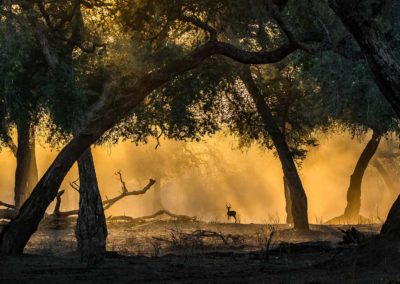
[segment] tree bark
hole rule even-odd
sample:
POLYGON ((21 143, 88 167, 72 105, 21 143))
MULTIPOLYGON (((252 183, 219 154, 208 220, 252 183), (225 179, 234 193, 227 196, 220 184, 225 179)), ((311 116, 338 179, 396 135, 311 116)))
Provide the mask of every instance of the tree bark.
POLYGON ((34 126, 31 126, 29 122, 27 120, 23 121, 19 121, 17 124, 18 141, 17 154, 17 165, 15 175, 15 182, 14 195, 15 205, 18 209, 21 205, 28 197, 38 180, 38 174, 36 162, 35 149, 35 135, 34 126))
POLYGON ((293 222, 292 205, 292 201, 290 196, 290 192, 285 176, 283 176, 283 182, 285 198, 286 203, 285 207, 286 213, 286 223, 289 224, 293 224, 294 220, 293 222))
MULTIPOLYGON (((89 111, 80 131, 61 151, 38 183, 30 196, 21 208, 16 218, 9 223, 0 234, 0 253, 12 255, 21 254, 30 237, 36 230, 48 206, 54 199, 65 176, 73 164, 88 147, 99 139, 101 135, 118 123, 123 118, 130 114, 132 110, 142 102, 148 94, 186 71, 191 70, 202 64, 204 60, 214 55, 220 55, 228 57, 245 64, 266 64, 280 61, 299 48, 293 43, 285 44, 275 50, 267 52, 253 52, 241 50, 230 44, 217 41, 209 41, 192 52, 143 76, 132 85, 113 83, 105 83, 102 96, 98 103, 91 107, 89 111), (113 89, 119 87, 117 92, 113 89)), ((304 216, 302 216, 303 223, 301 227, 308 227, 308 222, 304 222, 304 216)), ((305 194, 301 203, 306 208, 305 194)), ((299 215, 305 214, 296 211, 299 215)))
POLYGON ((382 227, 380 234, 384 239, 399 241, 400 239, 400 221, 399 223, 400 215, 400 196, 398 196, 397 200, 396 200, 391 209, 383 226, 382 227))
POLYGON ((102 201, 99 190, 91 149, 89 147, 78 160, 80 183, 79 193, 80 193, 78 221, 77 219, 76 235, 78 247, 81 256, 81 260, 86 262, 90 266, 102 261, 106 250, 107 229, 106 224, 102 201))
POLYGON ((353 0, 329 0, 330 6, 356 40, 368 62, 369 67, 379 88, 396 113, 400 118, 400 57, 399 50, 394 45, 395 39, 391 33, 385 33, 375 19, 385 5, 386 0, 367 0, 363 1, 353 0))
POLYGON ((293 218, 294 229, 304 229, 308 231, 309 227, 307 209, 307 198, 300 178, 291 152, 282 133, 277 125, 270 109, 262 95, 259 89, 256 85, 252 76, 250 68, 247 66, 243 68, 242 79, 246 87, 256 106, 257 110, 261 117, 266 131, 267 131, 271 138, 277 151, 282 167, 291 201, 291 210, 293 218))
POLYGON ((362 180, 366 169, 370 161, 376 152, 380 142, 381 138, 381 134, 374 131, 371 138, 362 152, 358 160, 355 168, 353 173, 350 178, 350 184, 347 193, 347 205, 344 213, 344 217, 349 220, 356 221, 359 216, 361 204, 361 190, 362 180))

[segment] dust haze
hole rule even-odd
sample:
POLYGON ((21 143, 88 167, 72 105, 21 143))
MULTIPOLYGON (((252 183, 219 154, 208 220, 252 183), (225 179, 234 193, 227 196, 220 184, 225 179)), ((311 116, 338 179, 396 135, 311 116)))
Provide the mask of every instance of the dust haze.
MULTIPOLYGON (((265 151, 256 146, 243 150, 238 149, 234 138, 221 132, 214 137, 200 142, 181 142, 162 140, 160 145, 156 150, 157 141, 151 141, 146 145, 137 146, 130 142, 122 142, 117 145, 95 147, 93 152, 98 179, 103 198, 112 198, 120 192, 121 184, 115 172, 120 170, 129 190, 140 189, 148 183, 149 178, 155 178, 159 182, 161 202, 155 202, 156 198, 154 188, 144 195, 125 198, 105 212, 106 216, 127 215, 135 217, 151 214, 163 207, 171 212, 195 216, 204 221, 226 221, 225 204, 229 202, 238 213, 241 223, 285 222, 285 205, 282 181, 282 172, 279 161, 272 151, 265 151)), ((337 135, 320 135, 320 146, 313 148, 299 170, 307 194, 309 207, 309 219, 311 223, 320 223, 342 214, 346 205, 346 194, 350 176, 366 142, 353 139, 347 132, 337 135)), ((371 218, 385 218, 393 200, 376 170, 370 166, 366 171, 362 186, 362 202, 361 215, 371 218)), ((10 152, 3 150, 0 154, 0 199, 12 203, 15 166, 15 159, 10 152)), ((75 164, 62 184, 62 188, 67 190, 62 202, 62 210, 76 209, 78 205, 78 194, 68 184, 79 177, 75 164)), ((39 174, 42 175, 58 153, 43 145, 38 145, 36 150, 39 174)))

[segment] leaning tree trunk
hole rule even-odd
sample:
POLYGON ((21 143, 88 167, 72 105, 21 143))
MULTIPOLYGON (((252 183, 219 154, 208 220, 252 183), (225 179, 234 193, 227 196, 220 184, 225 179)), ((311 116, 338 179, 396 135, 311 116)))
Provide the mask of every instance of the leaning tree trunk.
POLYGON ((381 139, 381 135, 375 131, 374 131, 371 138, 362 152, 358 160, 355 168, 353 173, 350 178, 350 184, 347 193, 347 205, 343 217, 348 220, 357 221, 359 216, 361 204, 361 190, 362 180, 366 169, 370 161, 376 152, 379 145, 381 139))
POLYGON ((17 165, 15 175, 15 182, 14 195, 15 205, 17 209, 23 204, 28 197, 34 187, 37 183, 38 179, 38 174, 36 162, 35 149, 35 135, 34 126, 31 126, 29 122, 26 120, 17 123, 18 142, 17 153, 17 165))
POLYGON ((242 79, 256 106, 257 110, 261 117, 266 131, 267 131, 271 138, 277 151, 280 160, 290 196, 294 228, 299 229, 309 229, 307 209, 307 198, 300 178, 291 152, 282 133, 277 125, 270 109, 255 83, 249 67, 244 67, 242 75, 242 79))
POLYGON ((104 255, 106 248, 107 229, 106 224, 102 201, 99 190, 91 149, 89 147, 78 160, 78 163, 80 182, 79 192, 80 194, 78 220, 77 221, 76 234, 78 246, 78 250, 81 256, 81 260, 87 262, 89 266, 91 266, 103 260, 104 255))

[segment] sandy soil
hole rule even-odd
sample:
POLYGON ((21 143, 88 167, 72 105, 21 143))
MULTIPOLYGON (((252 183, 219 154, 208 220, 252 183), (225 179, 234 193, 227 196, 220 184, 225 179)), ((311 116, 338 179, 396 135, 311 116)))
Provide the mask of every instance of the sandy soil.
POLYGON ((1 257, 0 262, 0 283, 400 283, 400 247, 378 245, 372 236, 379 231, 379 226, 375 225, 356 226, 359 230, 372 237, 367 245, 350 245, 339 244, 342 235, 337 226, 312 226, 312 232, 307 233, 295 232, 284 225, 230 224, 192 222, 159 221, 144 224, 114 223, 109 224, 108 250, 113 252, 108 254, 103 264, 88 270, 75 253, 74 229, 72 224, 52 224, 42 225, 29 244, 23 257, 1 257), (193 237, 193 232, 216 232, 224 237, 225 242, 219 237, 193 237), (272 231, 274 231, 270 248, 266 249, 268 241, 272 231))

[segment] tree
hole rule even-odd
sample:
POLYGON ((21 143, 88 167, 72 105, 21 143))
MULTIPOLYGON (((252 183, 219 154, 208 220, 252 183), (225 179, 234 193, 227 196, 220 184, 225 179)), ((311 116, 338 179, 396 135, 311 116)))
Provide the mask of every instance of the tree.
POLYGON ((380 133, 374 132, 373 131, 371 139, 368 142, 365 148, 362 152, 358 160, 353 173, 350 178, 350 184, 347 193, 347 205, 344 212, 343 217, 351 222, 355 222, 359 219, 361 203, 361 185, 364 173, 368 165, 371 160, 377 149, 382 136, 380 133))
MULTIPOLYGON (((10 8, 5 18, 5 26, 8 31, 11 22, 15 36, 10 44, 10 37, 4 39, 4 59, 12 68, 4 69, 6 83, 10 81, 14 85, 6 84, 5 95, 11 93, 14 104, 9 107, 10 111, 9 117, 14 118, 18 135, 18 142, 15 196, 17 209, 24 200, 21 196, 28 195, 26 188, 33 188, 37 181, 37 172, 34 151, 35 138, 34 133, 34 123, 39 123, 40 117, 44 113, 50 118, 46 120, 42 119, 42 124, 46 129, 50 129, 47 139, 54 146, 67 140, 79 126, 79 120, 85 105, 90 105, 90 93, 84 91, 83 83, 86 78, 78 79, 79 68, 73 66, 78 64, 74 58, 75 46, 88 39, 83 22, 81 10, 74 6, 61 6, 49 4, 38 3, 37 7, 29 3, 20 3, 20 7, 27 17, 10 8), (53 13, 59 13, 59 8, 71 14, 71 18, 62 25, 56 28, 52 26, 52 19, 53 13), (62 40, 57 42, 49 42, 50 37, 44 33, 46 23, 48 29, 53 29, 54 35, 61 36, 71 33, 71 42, 66 43, 62 40), (26 50, 11 49, 9 44, 22 45, 26 50), (64 113, 75 113, 74 117, 67 117, 64 113), (17 50, 17 56, 12 56, 14 51, 17 50), (40 18, 45 18, 45 24, 40 18), (40 69, 39 75, 32 75, 37 73, 40 69)), ((82 254, 82 258, 91 263, 100 261, 104 252, 107 233, 105 226, 105 219, 103 211, 99 209, 102 205, 90 149, 83 157, 78 159, 78 165, 81 170, 81 197, 80 207, 85 209, 79 219, 77 228, 78 242, 78 248, 82 254), (98 227, 102 229, 91 230, 98 227)), ((91 52, 82 46, 81 50, 85 52, 91 52)))
POLYGON ((39 106, 40 100, 38 82, 43 80, 43 76, 40 73, 42 70, 40 55, 28 31, 23 31, 16 33, 18 26, 8 17, 1 21, 0 36, 0 53, 2 86, 0 88, 0 93, 2 104, 2 143, 12 151, 17 160, 17 168, 15 174, 14 199, 17 210, 26 199, 37 182, 38 178, 35 151, 35 129, 42 113, 39 106), (14 125, 16 129, 18 138, 17 145, 14 144, 10 135, 10 130, 14 125))
MULTIPOLYGON (((385 32, 379 17, 385 5, 388 5, 395 18, 398 17, 397 1, 391 1, 387 2, 382 0, 359 1, 329 0, 330 6, 356 40, 368 63, 370 69, 379 88, 399 118, 400 116, 400 62, 398 41, 395 40, 398 35, 398 28, 385 32)), ((381 235, 387 238, 392 238, 399 239, 400 231, 400 196, 394 204, 381 231, 381 235)))
MULTIPOLYGON (((110 68, 114 73, 104 81, 99 100, 87 112, 78 132, 63 149, 41 179, 28 199, 21 208, 17 217, 7 225, 0 235, 0 252, 8 254, 17 254, 22 252, 25 245, 37 227, 48 205, 56 197, 58 188, 64 177, 72 165, 89 146, 97 141, 102 135, 125 117, 152 92, 183 73, 199 66, 209 57, 217 55, 228 57, 245 64, 266 64, 279 61, 302 46, 297 39, 292 38, 270 51, 248 51, 227 42, 219 40, 215 29, 196 18, 196 6, 187 6, 183 15, 180 13, 176 14, 177 3, 157 3, 153 2, 141 3, 141 9, 136 9, 135 4, 117 6, 121 9, 122 20, 128 21, 125 26, 134 36, 136 48, 140 52, 150 41, 152 34, 143 33, 147 27, 160 27, 162 33, 156 30, 151 32, 158 33, 157 41, 162 42, 173 34, 164 32, 172 27, 177 29, 174 36, 182 35, 182 28, 194 27, 203 31, 202 36, 197 38, 195 44, 200 39, 208 39, 201 46, 192 45, 192 51, 183 56, 181 51, 175 58, 161 66, 148 64, 150 70, 124 70, 121 65, 114 69, 110 68), (122 76, 117 76, 122 71, 127 72, 122 76), (163 23, 155 24, 159 20, 163 23), (166 16, 159 17, 160 13, 166 16), (134 71, 140 72, 134 75, 134 71)), ((235 12, 238 16, 243 10, 241 6, 234 5, 230 7, 222 7, 235 12)), ((207 11, 220 12, 213 5, 209 5, 207 11)), ((306 36, 304 40, 316 39, 315 37, 306 36)), ((251 27, 250 23, 245 21, 244 26, 251 27)), ((72 39, 61 39, 70 43, 72 39)), ((86 8, 91 9, 89 4, 85 3, 86 8)), ((49 61, 55 61, 52 56, 49 61)), ((46 21, 46 14, 42 16, 46 21)), ((219 5, 215 1, 206 4, 214 3, 219 5)), ((105 9, 99 4, 100 9, 105 9)), ((175 43, 180 44, 175 38, 175 43)), ((125 63, 131 63, 125 59, 125 63)), ((96 7, 97 3, 91 7, 96 7)))
POLYGON ((287 205, 293 217, 294 227, 298 229, 308 229, 307 199, 290 150, 285 138, 283 134, 276 123, 271 111, 253 79, 250 69, 246 67, 241 78, 243 81, 256 106, 257 110, 263 121, 264 126, 269 135, 270 135, 276 149, 281 162, 285 180, 289 190, 289 198, 286 200, 291 202, 287 205))
MULTIPOLYGON (((287 218, 288 223, 296 223, 292 215, 292 207, 297 206, 305 208, 304 203, 305 194, 301 182, 296 165, 300 165, 302 160, 305 159, 309 147, 317 146, 316 139, 312 134, 318 129, 323 129, 329 122, 325 113, 321 108, 319 94, 315 80, 303 75, 301 58, 295 58, 291 57, 285 62, 273 65, 267 70, 261 71, 259 67, 257 71, 252 77, 254 82, 251 95, 254 102, 257 106, 258 115, 262 117, 265 132, 270 136, 277 151, 282 164, 284 176, 283 179, 283 186, 285 194, 287 218), (302 192, 304 196, 295 200, 296 198, 291 187, 296 189, 298 192, 302 192), (259 88, 258 95, 255 95, 255 87, 259 88), (270 119, 267 119, 267 113, 270 113, 270 119)), ((248 90, 250 91, 251 83, 247 77, 248 90)), ((262 143, 268 146, 268 142, 262 143)), ((303 216, 307 216, 306 212, 303 216)))
POLYGON ((318 81, 323 106, 332 124, 331 131, 349 131, 354 138, 364 139, 369 131, 373 133, 369 141, 360 155, 350 179, 347 195, 347 205, 343 215, 333 219, 328 222, 360 222, 361 188, 364 173, 377 150, 380 141, 391 133, 398 133, 398 119, 391 107, 385 100, 370 74, 367 63, 363 59, 356 42, 349 37, 346 31, 335 27, 336 33, 331 36, 337 38, 336 49, 313 57, 307 58, 305 64, 305 76, 311 76, 318 81))

